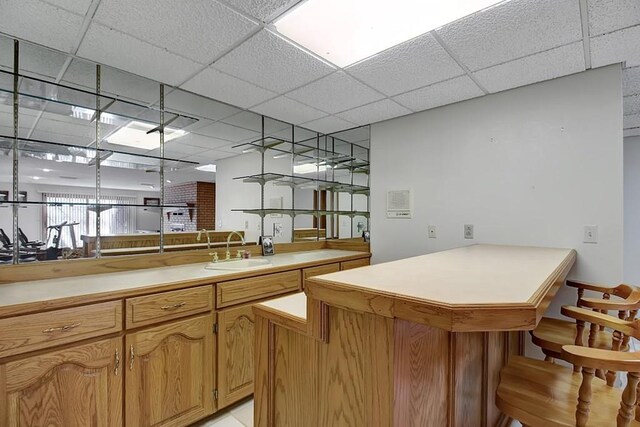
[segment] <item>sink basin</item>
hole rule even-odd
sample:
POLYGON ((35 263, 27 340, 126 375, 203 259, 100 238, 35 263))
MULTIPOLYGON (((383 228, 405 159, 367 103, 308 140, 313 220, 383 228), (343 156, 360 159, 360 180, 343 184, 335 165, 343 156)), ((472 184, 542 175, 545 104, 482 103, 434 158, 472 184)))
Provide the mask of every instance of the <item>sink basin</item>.
POLYGON ((227 261, 222 261, 215 263, 211 262, 205 266, 205 269, 214 270, 218 270, 241 271, 248 270, 266 267, 271 266, 270 260, 264 259, 237 259, 239 260, 227 261))

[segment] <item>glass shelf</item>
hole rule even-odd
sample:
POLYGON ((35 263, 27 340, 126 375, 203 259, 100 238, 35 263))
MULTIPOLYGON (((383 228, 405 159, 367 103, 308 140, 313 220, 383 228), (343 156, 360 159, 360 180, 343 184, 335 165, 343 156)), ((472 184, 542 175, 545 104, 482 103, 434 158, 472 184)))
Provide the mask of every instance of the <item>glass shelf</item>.
POLYGON ((352 218, 358 216, 369 217, 369 212, 361 211, 333 211, 325 210, 321 211, 317 210, 299 209, 232 209, 232 211, 258 215, 262 217, 272 214, 283 214, 294 217, 300 215, 327 216, 334 215, 343 216, 347 216, 352 218))
POLYGON ((173 210, 184 209, 194 209, 198 206, 194 204, 184 205, 186 204, 157 206, 138 204, 114 203, 97 203, 99 204, 88 202, 59 202, 51 201, 53 202, 37 201, 23 201, 15 202, 11 200, 0 202, 0 206, 17 204, 21 207, 34 206, 84 206, 97 209, 106 210, 101 208, 128 207, 155 209, 173 210))
POLYGON ((352 194, 360 194, 369 195, 369 187, 338 182, 322 180, 298 176, 275 173, 265 173, 233 178, 237 180, 242 180, 246 183, 257 183, 264 186, 267 182, 273 183, 273 185, 293 187, 302 189, 307 188, 319 190, 326 190, 336 192, 342 192, 352 194))
MULTIPOLYGON (((141 154, 134 154, 118 151, 92 148, 54 142, 23 138, 18 138, 18 148, 21 154, 30 157, 45 160, 93 165, 98 153, 102 166, 142 170, 149 172, 160 172, 160 166, 164 164, 165 170, 173 171, 200 164, 195 162, 159 157, 141 154)), ((13 146, 13 137, 0 134, 0 150, 11 150, 13 146)))
MULTIPOLYGON (((25 108, 41 110, 66 116, 84 119, 90 122, 95 119, 96 93, 19 74, 20 79, 18 92, 20 106, 25 108)), ((102 114, 101 122, 108 124, 123 125, 132 120, 144 122, 156 125, 160 124, 160 110, 109 96, 99 95, 102 114)), ((13 102, 13 73, 0 70, 0 103, 11 106, 13 102)), ((198 119, 165 110, 165 125, 177 129, 181 129, 195 123, 198 119)))

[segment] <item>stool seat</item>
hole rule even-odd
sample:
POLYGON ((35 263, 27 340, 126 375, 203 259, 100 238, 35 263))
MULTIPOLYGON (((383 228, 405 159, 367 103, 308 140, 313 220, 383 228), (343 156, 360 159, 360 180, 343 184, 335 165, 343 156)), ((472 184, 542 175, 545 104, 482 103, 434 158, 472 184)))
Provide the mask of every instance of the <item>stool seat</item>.
MULTIPOLYGON (((512 418, 519 420, 522 424, 537 427, 576 426, 575 413, 583 374, 576 373, 570 368, 520 356, 513 356, 501 371, 499 384, 496 394, 496 404, 501 411, 512 418)), ((606 382, 594 377, 591 383, 592 393, 589 418, 587 426, 601 427, 614 425, 620 406, 622 390, 607 386, 606 382)), ((630 426, 640 426, 640 422, 632 420, 630 426)))

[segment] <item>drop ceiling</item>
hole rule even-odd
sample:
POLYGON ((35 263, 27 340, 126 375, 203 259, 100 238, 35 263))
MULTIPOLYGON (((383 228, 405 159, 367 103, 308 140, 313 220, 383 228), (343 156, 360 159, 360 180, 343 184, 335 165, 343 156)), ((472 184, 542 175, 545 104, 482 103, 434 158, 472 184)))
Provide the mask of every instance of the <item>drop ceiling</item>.
MULTIPOLYGON (((624 64, 625 137, 640 134, 640 0, 509 0, 434 30, 345 68, 341 68, 316 56, 277 33, 273 22, 301 0, 203 0, 186 2, 173 0, 3 0, 0 18, 0 32, 70 54, 75 57, 95 61, 239 107, 234 120, 242 120, 242 110, 249 110, 314 130, 327 133, 383 120, 620 62, 624 64)), ((216 146, 220 156, 235 154, 224 141, 240 140, 253 128, 224 121, 226 125, 202 119, 192 138, 193 147, 200 147, 197 134, 212 136, 212 130, 221 141, 216 146), (242 130, 235 137, 233 125, 242 130)), ((76 59, 65 65, 54 59, 41 58, 41 67, 50 67, 53 77, 65 66, 78 75, 82 73, 82 63, 76 59)), ((138 100, 146 96, 144 88, 133 85, 131 96, 138 100)), ((399 3, 389 2, 390 7, 398 7, 399 3)))

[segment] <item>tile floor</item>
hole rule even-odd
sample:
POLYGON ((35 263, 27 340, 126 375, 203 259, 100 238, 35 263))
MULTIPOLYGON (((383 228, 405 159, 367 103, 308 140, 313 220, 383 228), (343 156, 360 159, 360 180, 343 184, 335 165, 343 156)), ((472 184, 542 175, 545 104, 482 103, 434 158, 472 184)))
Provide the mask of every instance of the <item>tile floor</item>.
MULTIPOLYGON (((253 427, 253 416, 254 402, 252 398, 244 402, 240 403, 228 410, 222 411, 213 418, 191 427, 253 427)), ((514 421, 510 427, 521 427, 521 423, 514 421)))
POLYGON ((253 427, 253 418, 254 402, 252 398, 233 406, 229 409, 224 410, 216 414, 213 418, 194 425, 191 427, 253 427))

